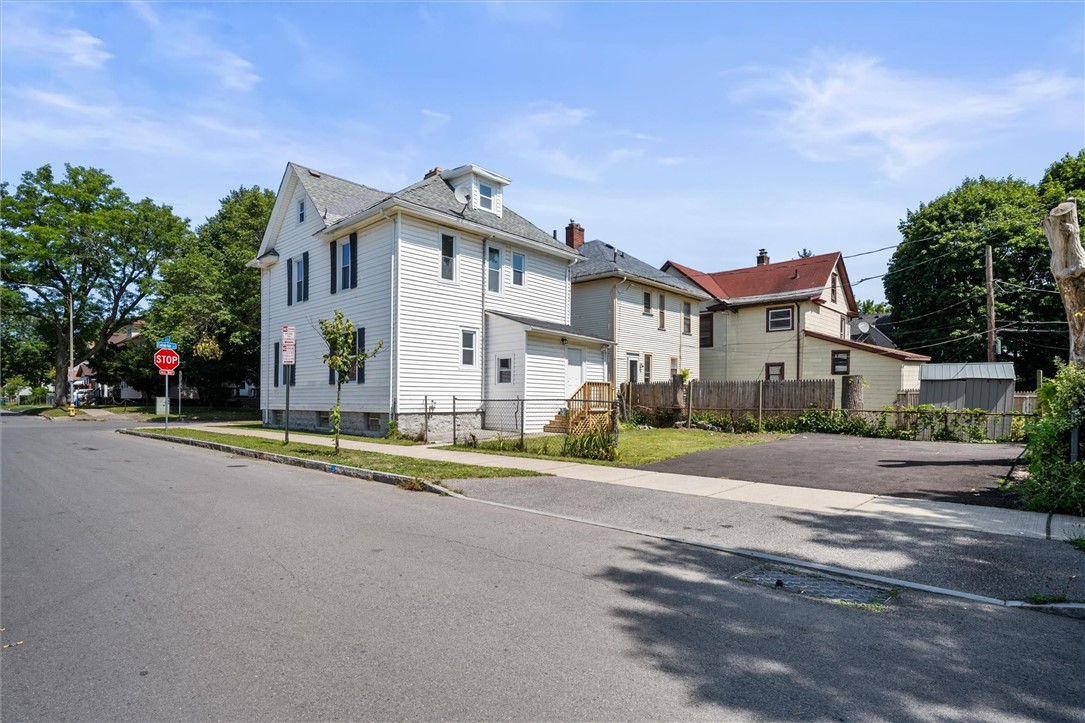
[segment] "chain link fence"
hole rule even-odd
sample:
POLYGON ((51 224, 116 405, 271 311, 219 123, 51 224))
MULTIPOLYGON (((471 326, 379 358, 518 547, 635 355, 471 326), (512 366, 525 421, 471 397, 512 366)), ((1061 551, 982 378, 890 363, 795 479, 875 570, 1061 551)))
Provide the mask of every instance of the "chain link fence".
POLYGON ((450 442, 454 444, 501 449, 531 449, 545 446, 548 452, 558 454, 562 448, 570 447, 565 437, 606 436, 616 448, 618 433, 618 403, 610 399, 520 398, 493 399, 474 397, 442 396, 427 396, 420 399, 402 399, 397 406, 396 423, 399 432, 409 437, 428 442, 450 442))

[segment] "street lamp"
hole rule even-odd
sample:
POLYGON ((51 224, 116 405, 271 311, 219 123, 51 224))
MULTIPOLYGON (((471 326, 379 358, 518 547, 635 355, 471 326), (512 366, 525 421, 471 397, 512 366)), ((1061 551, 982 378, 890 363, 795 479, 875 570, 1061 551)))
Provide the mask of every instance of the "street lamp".
POLYGON ((69 290, 68 297, 69 325, 69 358, 68 381, 69 396, 68 417, 75 417, 74 392, 74 330, 73 301, 72 294, 69 290))

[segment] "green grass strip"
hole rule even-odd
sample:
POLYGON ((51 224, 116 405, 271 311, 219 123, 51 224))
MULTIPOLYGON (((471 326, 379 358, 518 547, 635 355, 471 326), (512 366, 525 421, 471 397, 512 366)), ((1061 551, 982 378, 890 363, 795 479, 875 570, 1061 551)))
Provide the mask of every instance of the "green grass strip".
POLYGON ((167 430, 142 430, 158 434, 207 441, 263 452, 285 455, 371 470, 437 481, 454 479, 541 476, 538 472, 508 468, 488 467, 421 459, 343 448, 339 455, 335 455, 332 449, 324 446, 292 441, 285 445, 279 440, 180 428, 167 430))

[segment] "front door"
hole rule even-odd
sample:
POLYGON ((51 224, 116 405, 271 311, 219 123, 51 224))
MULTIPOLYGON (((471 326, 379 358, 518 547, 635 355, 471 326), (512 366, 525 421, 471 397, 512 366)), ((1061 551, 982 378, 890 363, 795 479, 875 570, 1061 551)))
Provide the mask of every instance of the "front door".
POLYGON ((567 363, 566 372, 566 398, 570 397, 578 391, 584 382, 583 355, 583 350, 578 348, 566 347, 566 354, 567 363))

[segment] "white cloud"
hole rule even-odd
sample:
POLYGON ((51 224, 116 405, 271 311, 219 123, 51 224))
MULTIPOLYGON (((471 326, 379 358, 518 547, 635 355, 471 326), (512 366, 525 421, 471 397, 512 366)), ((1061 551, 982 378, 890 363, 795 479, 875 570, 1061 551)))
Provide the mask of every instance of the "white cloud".
POLYGON ((665 166, 677 166, 688 162, 686 158, 679 156, 665 156, 657 159, 657 164, 665 166))
POLYGON ((5 53, 42 62, 71 68, 97 70, 103 67, 112 56, 106 49, 103 40, 81 29, 72 27, 56 27, 35 22, 30 14, 13 13, 8 9, 3 25, 3 44, 5 53))
POLYGON ((129 3, 133 10, 155 34, 157 39, 156 46, 173 59, 182 61, 185 67, 193 67, 217 79, 219 85, 227 90, 243 92, 252 89, 261 79, 252 63, 233 51, 221 46, 212 40, 207 18, 193 13, 179 13, 165 20, 147 3, 138 1, 129 3))
POLYGON ((424 134, 428 134, 433 133, 448 125, 451 120, 451 115, 425 108, 420 110, 423 120, 421 131, 424 134))
POLYGON ((1062 75, 1025 72, 983 83, 971 83, 939 77, 924 76, 890 68, 874 57, 853 54, 829 55, 821 53, 799 68, 788 70, 744 69, 730 96, 735 103, 753 103, 767 99, 775 106, 765 110, 773 122, 773 129, 805 157, 818 161, 873 159, 887 176, 896 177, 923 166, 1023 118, 1049 113, 1051 102, 1063 101, 1080 92, 1081 79, 1062 75))

